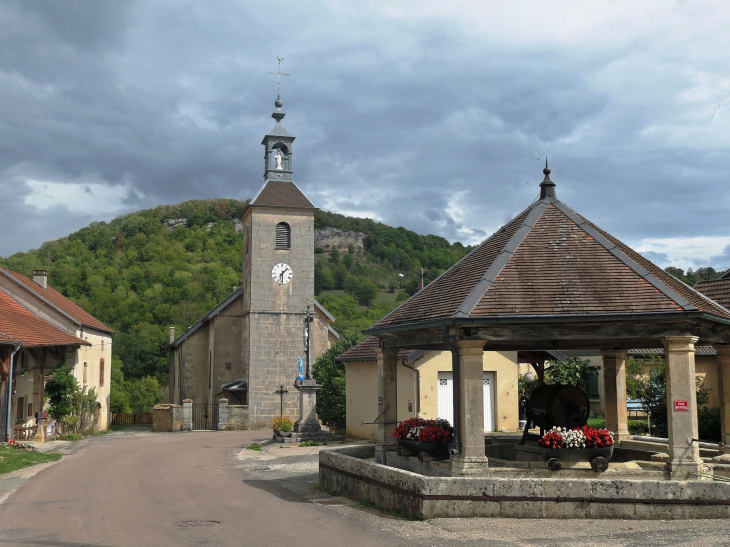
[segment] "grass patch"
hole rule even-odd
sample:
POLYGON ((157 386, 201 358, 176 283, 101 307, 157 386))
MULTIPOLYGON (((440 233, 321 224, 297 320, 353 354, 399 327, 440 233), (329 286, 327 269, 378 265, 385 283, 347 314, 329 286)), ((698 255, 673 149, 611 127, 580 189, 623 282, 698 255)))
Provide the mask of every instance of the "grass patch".
POLYGON ((0 474, 7 473, 22 468, 42 463, 61 460, 62 455, 57 452, 40 453, 38 452, 31 452, 4 447, 0 447, 0 474))
POLYGON ((369 508, 378 508, 377 504, 367 499, 361 499, 359 502, 361 506, 369 508))
POLYGON ((261 451, 261 445, 257 443, 253 443, 255 444, 252 444, 247 447, 246 448, 250 450, 257 451, 261 451))
POLYGON ((299 447, 308 447, 319 446, 317 442, 313 440, 308 440, 300 443, 299 447))
POLYGON ((603 428, 605 427, 604 423, 604 419, 600 417, 596 417, 598 418, 589 418, 587 421, 587 425, 591 427, 599 428, 603 428))
POLYGON ((74 442, 82 440, 84 437, 80 435, 73 433, 69 433, 67 434, 60 434, 58 435, 58 439, 66 441, 70 441, 74 442))
POLYGON ((315 491, 323 491, 323 490, 319 484, 313 484, 311 489, 315 491))
POLYGON ((347 433, 346 429, 337 429, 334 434, 337 436, 345 436, 347 433))
POLYGON ((279 449, 287 449, 291 447, 288 446, 279 446, 279 449))

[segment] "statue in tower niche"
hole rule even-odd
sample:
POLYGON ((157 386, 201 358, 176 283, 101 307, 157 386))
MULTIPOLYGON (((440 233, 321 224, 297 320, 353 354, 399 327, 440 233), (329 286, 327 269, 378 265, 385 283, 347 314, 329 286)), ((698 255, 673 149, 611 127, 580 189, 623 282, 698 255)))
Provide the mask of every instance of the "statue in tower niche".
POLYGON ((283 155, 281 152, 281 150, 277 150, 276 154, 274 155, 275 169, 280 170, 284 169, 283 168, 283 155))

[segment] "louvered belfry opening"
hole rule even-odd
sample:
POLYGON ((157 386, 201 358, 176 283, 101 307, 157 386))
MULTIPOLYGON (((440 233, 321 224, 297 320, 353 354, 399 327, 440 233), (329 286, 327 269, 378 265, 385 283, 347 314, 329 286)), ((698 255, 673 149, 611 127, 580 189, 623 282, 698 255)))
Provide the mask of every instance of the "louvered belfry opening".
POLYGON ((291 230, 289 224, 282 222, 276 225, 276 249, 289 249, 291 245, 291 230))

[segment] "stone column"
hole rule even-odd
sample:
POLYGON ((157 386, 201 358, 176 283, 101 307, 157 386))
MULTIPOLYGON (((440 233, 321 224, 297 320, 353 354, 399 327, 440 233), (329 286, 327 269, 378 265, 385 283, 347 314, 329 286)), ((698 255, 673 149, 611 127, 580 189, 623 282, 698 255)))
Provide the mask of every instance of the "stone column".
POLYGON ((398 349, 391 349, 377 348, 376 353, 378 361, 378 419, 378 431, 375 458, 376 463, 387 464, 387 452, 397 450, 397 441, 393 435, 393 431, 397 425, 397 381, 398 349))
POLYGON ((606 427, 613 433, 614 441, 628 440, 630 436, 627 423, 627 410, 625 364, 626 351, 602 350, 604 385, 604 398, 606 417, 606 427))
POLYGON ((182 409, 182 422, 181 431, 192 431, 193 427, 192 421, 193 419, 193 412, 192 410, 193 400, 188 398, 183 400, 182 409))
POLYGON ((714 345, 717 355, 717 369, 720 400, 721 422, 721 441, 725 445, 721 451, 726 454, 730 453, 730 345, 714 345))
POLYGON ((321 426, 316 414, 316 396, 317 392, 322 386, 317 384, 313 378, 308 380, 296 380, 294 387, 299 391, 300 401, 300 416, 293 426, 296 433, 316 433, 321 431, 321 426))
POLYGON ((488 461, 485 454, 483 387, 483 340, 455 341, 459 358, 458 386, 459 392, 459 428, 460 450, 458 455, 454 457, 452 464, 452 475, 484 474, 486 470, 488 461))
POLYGON ((665 350, 667 406, 669 445, 669 459, 666 468, 672 478, 681 480, 691 478, 691 474, 699 471, 702 466, 698 443, 691 440, 698 438, 697 406, 696 401, 694 345, 699 338, 689 335, 683 336, 667 336, 664 342, 665 350), (688 410, 675 410, 675 407, 688 408, 688 410))
POLYGON ((228 414, 228 400, 225 398, 220 398, 218 402, 219 407, 218 410, 218 417, 217 430, 227 430, 228 414))

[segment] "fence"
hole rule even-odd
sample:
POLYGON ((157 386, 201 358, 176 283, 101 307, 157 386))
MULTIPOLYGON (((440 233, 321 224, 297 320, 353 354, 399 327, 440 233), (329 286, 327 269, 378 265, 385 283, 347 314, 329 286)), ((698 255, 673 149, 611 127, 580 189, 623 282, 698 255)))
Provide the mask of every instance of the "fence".
POLYGON ((153 421, 153 413, 149 412, 147 413, 113 413, 111 424, 114 425, 152 425, 153 421))

